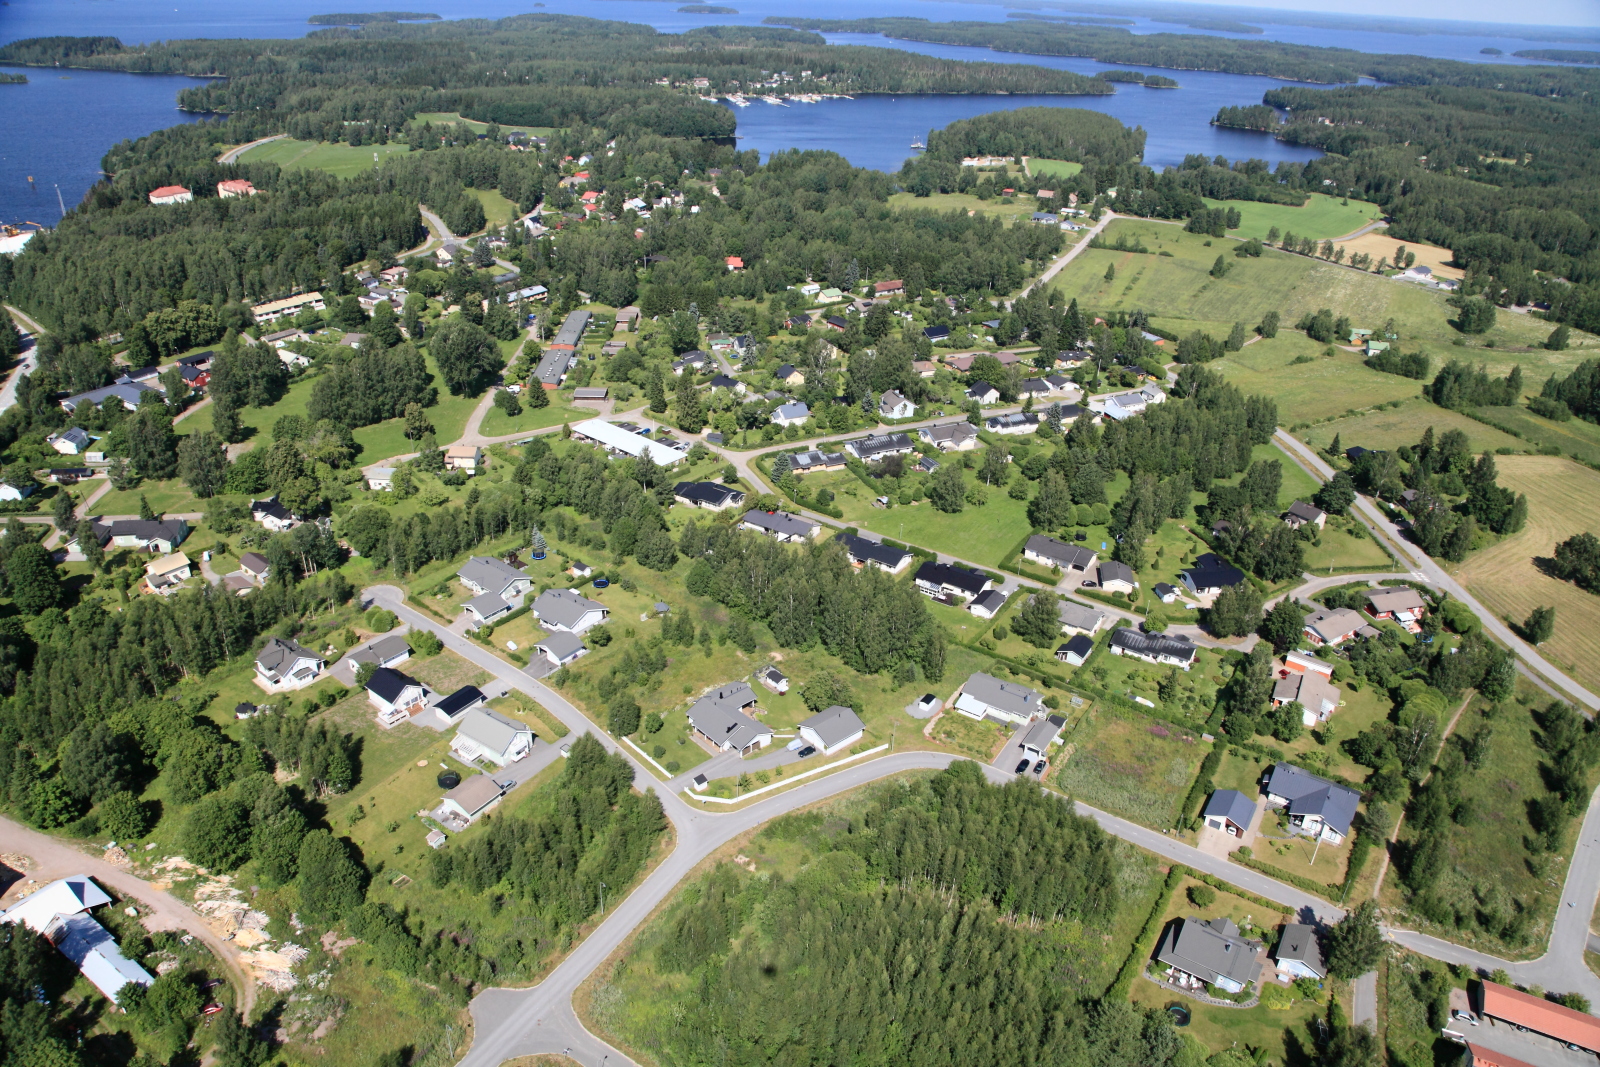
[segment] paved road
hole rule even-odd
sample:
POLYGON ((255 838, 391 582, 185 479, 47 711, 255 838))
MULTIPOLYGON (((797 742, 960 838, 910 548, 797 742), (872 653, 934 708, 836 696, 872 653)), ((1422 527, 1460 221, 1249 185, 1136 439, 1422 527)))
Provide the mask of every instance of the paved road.
POLYGON ((0 389, 0 412, 7 410, 16 403, 16 393, 17 385, 21 377, 34 371, 37 367, 37 339, 44 331, 40 324, 11 305, 4 305, 17 325, 31 334, 35 341, 24 352, 17 366, 0 389))
POLYGON ((1335 245, 1354 240, 1376 230, 1387 228, 1388 219, 1380 218, 1346 235, 1332 239, 1335 245))
MULTIPOLYGON (((1600 710, 1600 697, 1572 680, 1546 660, 1520 638, 1497 616, 1482 605, 1442 567, 1403 536, 1397 527, 1366 497, 1358 495, 1354 509, 1363 523, 1390 543, 1404 566, 1412 567, 1413 576, 1426 581, 1466 604, 1479 618, 1489 632, 1509 648, 1523 663, 1590 711, 1600 710)), ((1322 481, 1332 478, 1334 471, 1313 449, 1280 428, 1275 436, 1279 444, 1322 481)))
POLYGON ((1080 235, 1077 243, 1054 261, 1041 274, 1037 280, 1024 288, 1019 296, 1026 296, 1034 289, 1047 283, 1087 247, 1092 239, 1099 234, 1113 221, 1118 217, 1113 211, 1106 211, 1099 222, 1094 225, 1087 233, 1080 235))
POLYGON ((1356 1025, 1365 1025, 1376 1032, 1377 1024, 1377 971, 1371 971, 1357 978, 1354 983, 1351 1016, 1352 1023, 1356 1025))
POLYGON ((237 162, 239 157, 249 150, 262 144, 286 138, 288 134, 278 134, 254 140, 226 151, 217 158, 218 164, 232 164, 237 162))
POLYGON ((182 930, 192 934, 207 945, 222 963, 239 996, 238 1005, 247 1018, 256 1000, 255 986, 238 963, 238 947, 221 939, 198 915, 179 899, 131 873, 57 839, 28 828, 5 817, 0 817, 0 849, 29 856, 33 863, 26 874, 43 883, 74 874, 86 874, 140 903, 145 927, 153 931, 182 930))

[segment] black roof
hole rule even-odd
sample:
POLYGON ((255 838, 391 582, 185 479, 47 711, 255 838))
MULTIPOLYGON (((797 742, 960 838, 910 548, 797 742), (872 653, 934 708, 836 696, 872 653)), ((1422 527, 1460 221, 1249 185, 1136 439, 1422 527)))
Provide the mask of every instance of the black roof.
POLYGON ((1085 659, 1093 649, 1094 643, 1092 639, 1086 635, 1078 634, 1059 647, 1056 651, 1058 659, 1065 653, 1071 653, 1085 659))
POLYGON ((848 533, 841 533, 836 538, 845 548, 852 561, 872 562, 891 569, 898 567, 905 558, 911 554, 905 550, 894 548, 848 533))
POLYGON ((1182 635, 1170 636, 1160 633, 1145 633, 1123 626, 1113 631, 1111 638, 1112 645, 1129 651, 1150 655, 1164 655, 1188 659, 1193 657, 1197 650, 1195 645, 1182 635))
POLYGON ((828 324, 842 330, 847 328, 849 324, 847 319, 841 316, 831 316, 826 319, 828 324))
POLYGON ((466 685, 438 701, 435 708, 448 718, 453 718, 467 708, 484 700, 484 694, 476 686, 466 685))
POLYGON ((1184 569, 1184 573, 1188 574, 1196 589, 1219 588, 1232 586, 1244 581, 1245 575, 1240 569, 1229 564, 1213 553, 1205 553, 1198 557, 1192 565, 1184 569))
POLYGON ((710 482, 679 482, 674 489, 674 495, 693 501, 698 504, 702 503, 714 506, 722 506, 741 491, 710 482))
POLYGON ((214 355, 212 351, 208 350, 202 352, 196 353, 180 358, 176 361, 179 366, 195 366, 212 360, 214 355))
POLYGON ((365 688, 382 699, 392 703, 408 686, 418 686, 422 684, 402 672, 386 667, 381 667, 374 671, 365 688))
POLYGON ((930 340, 936 340, 943 339, 949 336, 951 331, 948 327, 939 325, 926 327, 923 332, 926 338, 930 340))
POLYGON ((983 591, 989 580, 984 574, 959 566, 929 560, 920 566, 915 575, 915 580, 941 586, 946 585, 954 587, 970 596, 975 596, 983 591))

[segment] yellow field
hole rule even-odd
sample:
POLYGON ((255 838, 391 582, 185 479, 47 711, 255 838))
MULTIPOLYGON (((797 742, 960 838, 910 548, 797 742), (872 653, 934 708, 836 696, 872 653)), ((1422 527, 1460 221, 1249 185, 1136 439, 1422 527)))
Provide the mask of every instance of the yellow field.
POLYGON ((1556 607, 1555 636, 1540 648, 1543 655, 1588 688, 1600 687, 1600 598, 1542 573, 1533 563, 1534 557, 1550 557, 1557 543, 1583 531, 1600 531, 1600 473, 1562 457, 1498 456, 1499 483, 1529 497, 1529 522, 1523 531, 1477 554, 1456 569, 1456 575, 1490 611, 1520 624, 1537 605, 1556 607))
POLYGON ((1350 241, 1340 243, 1346 248, 1346 258, 1353 254, 1365 252, 1372 256, 1375 264, 1379 258, 1392 258, 1398 245, 1404 244, 1409 253, 1415 253, 1417 265, 1428 265, 1436 275, 1454 279, 1462 279, 1465 273, 1461 268, 1445 265, 1454 258, 1450 249, 1399 240, 1382 231, 1376 231, 1350 241))

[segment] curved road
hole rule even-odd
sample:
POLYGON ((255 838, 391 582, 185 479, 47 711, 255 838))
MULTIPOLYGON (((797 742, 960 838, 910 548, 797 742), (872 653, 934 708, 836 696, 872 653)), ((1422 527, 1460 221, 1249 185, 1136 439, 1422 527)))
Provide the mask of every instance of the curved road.
POLYGON ((251 141, 228 150, 223 153, 218 157, 216 162, 220 164, 232 164, 237 163, 240 156, 251 149, 260 145, 289 137, 287 134, 277 134, 251 141))

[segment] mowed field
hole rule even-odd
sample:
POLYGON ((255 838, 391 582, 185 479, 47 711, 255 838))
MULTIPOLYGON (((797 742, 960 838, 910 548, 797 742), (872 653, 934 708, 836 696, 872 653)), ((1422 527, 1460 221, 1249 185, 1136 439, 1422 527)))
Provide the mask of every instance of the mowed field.
POLYGON ((1082 163, 1058 160, 1029 157, 1027 161, 1029 173, 1039 176, 1070 177, 1082 172, 1083 167, 1082 163))
POLYGON ((1375 264, 1380 258, 1392 259, 1399 245, 1405 245, 1407 252, 1416 254, 1416 264, 1431 267, 1435 274, 1459 280, 1465 276, 1465 271, 1458 267, 1447 265, 1453 260, 1454 254, 1450 249, 1424 244, 1399 240, 1382 231, 1375 231, 1342 244, 1346 250, 1346 256, 1364 252, 1372 255, 1375 264))
POLYGON ((394 142, 384 145, 369 145, 357 147, 341 143, 310 142, 292 139, 284 139, 266 143, 250 150, 240 157, 240 161, 276 163, 285 170, 306 169, 320 169, 341 177, 351 177, 373 167, 377 155, 378 163, 390 156, 409 152, 410 145, 394 142))
POLYGON ((1579 533, 1600 531, 1600 474, 1565 457, 1497 456, 1500 484, 1528 496, 1530 518, 1524 530, 1475 555, 1454 570, 1457 576, 1492 612, 1520 624, 1538 605, 1556 607, 1555 635, 1540 651, 1586 687, 1600 689, 1600 598, 1573 585, 1545 575, 1533 564, 1534 557, 1550 557, 1557 543, 1579 533))
MULTIPOLYGON (((1081 307, 1097 312, 1142 310, 1162 326, 1182 333, 1187 328, 1226 332, 1224 325, 1242 321, 1253 328, 1270 309, 1278 312, 1285 327, 1324 307, 1350 318, 1355 326, 1378 329, 1392 316, 1401 330, 1403 350, 1423 349, 1438 368, 1451 358, 1483 362, 1502 375, 1512 363, 1520 363, 1529 381, 1539 382, 1556 370, 1564 373, 1585 357, 1577 345, 1565 352, 1548 352, 1541 347, 1551 328, 1549 323, 1523 315, 1500 313, 1494 327, 1465 348, 1453 345, 1462 336, 1448 322, 1455 314, 1444 293, 1306 257, 1268 250, 1259 258, 1235 258, 1236 241, 1186 233, 1179 226, 1146 220, 1118 219, 1104 230, 1104 240, 1114 243, 1122 235, 1141 241, 1151 254, 1085 248, 1051 283, 1064 299, 1077 299, 1081 307), (1223 279, 1212 278, 1209 273, 1219 253, 1233 267, 1223 279), (1114 280, 1105 280, 1106 266, 1115 266, 1114 280)), ((1581 344, 1593 344, 1595 337, 1574 334, 1581 344)))
POLYGON ((1479 453, 1504 447, 1522 451, 1528 448, 1527 444, 1510 435, 1458 412, 1438 407, 1418 396, 1398 406, 1319 424, 1298 435, 1303 440, 1319 449, 1325 449, 1336 435, 1340 437, 1342 447, 1360 446, 1372 449, 1391 449, 1416 444, 1428 426, 1433 426, 1436 435, 1458 428, 1467 434, 1473 451, 1479 453))
POLYGON ((1204 199, 1209 208, 1228 207, 1237 209, 1241 216, 1241 225, 1227 232, 1232 236, 1265 239, 1272 228, 1320 240, 1336 238, 1356 231, 1382 215, 1381 209, 1375 204, 1353 200, 1343 204, 1340 198, 1314 192, 1307 203, 1301 207, 1245 201, 1224 201, 1204 199))
POLYGON ((1423 383, 1369 369, 1359 354, 1338 349, 1333 357, 1324 355, 1326 347, 1297 332, 1284 330, 1272 339, 1259 339, 1209 365, 1247 394, 1268 395, 1278 403, 1280 423, 1290 426, 1417 396, 1423 383), (1294 359, 1311 357, 1310 363, 1294 364, 1294 359))
MULTIPOLYGON (((487 129, 488 124, 480 121, 464 118, 457 113, 441 112, 417 113, 414 119, 418 122, 440 124, 463 123, 477 133, 484 133, 487 129)), ((549 127, 523 126, 501 124, 502 133, 523 132, 533 136, 547 137, 555 133, 555 128, 549 127)))
MULTIPOLYGON (((899 210, 927 210, 944 213, 956 210, 963 212, 973 211, 996 216, 1006 221, 1029 220, 1033 212, 1043 210, 1037 200, 1026 195, 1009 198, 995 197, 985 202, 975 195, 959 193, 935 193, 927 197, 919 197, 907 191, 890 195, 889 206, 899 210)), ((1073 235, 1068 233, 1069 243, 1073 235)))

